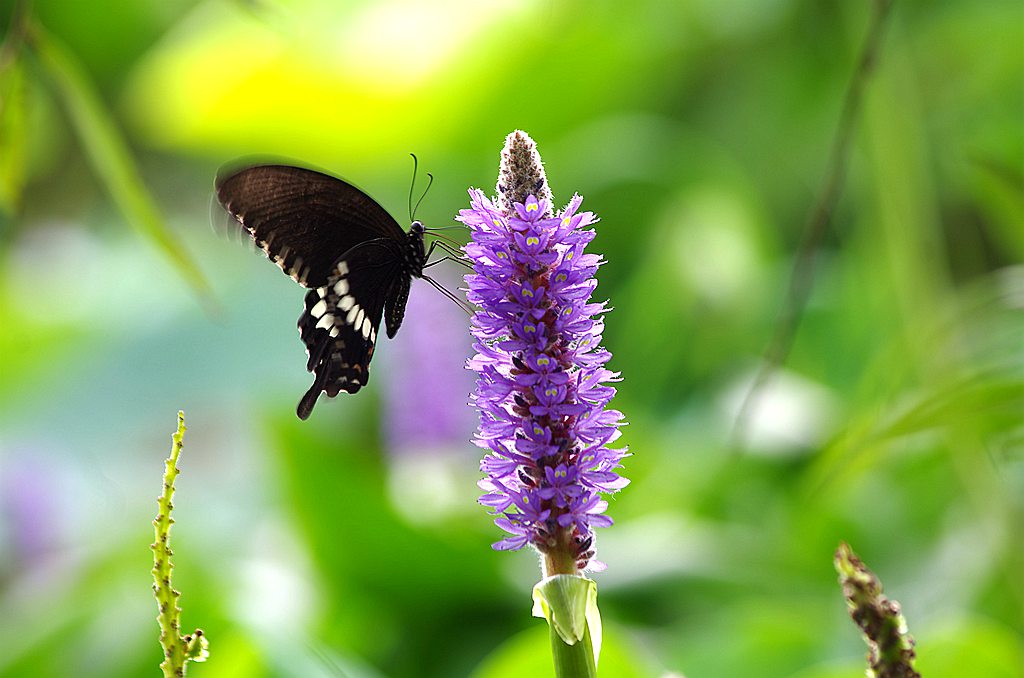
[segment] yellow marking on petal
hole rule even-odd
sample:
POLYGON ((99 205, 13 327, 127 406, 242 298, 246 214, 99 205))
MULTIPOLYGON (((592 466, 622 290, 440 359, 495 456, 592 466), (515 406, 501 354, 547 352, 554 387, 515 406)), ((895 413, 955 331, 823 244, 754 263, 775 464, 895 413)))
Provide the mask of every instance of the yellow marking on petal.
POLYGON ((524 297, 528 297, 533 298, 534 294, 531 290, 524 288, 520 291, 524 297))
POLYGON ((569 251, 566 255, 566 260, 570 260, 573 258, 573 254, 575 254, 571 251, 569 251))
POLYGON ((506 259, 508 255, 504 252, 499 250, 496 254, 496 256, 500 259, 506 259))
POLYGON ((567 280, 567 276, 565 273, 561 273, 555 276, 557 277, 555 278, 557 282, 563 282, 567 280))
POLYGON ((531 236, 526 239, 526 244, 529 246, 535 246, 539 244, 539 238, 535 236, 531 236))
POLYGON ((538 203, 530 203, 526 205, 526 210, 527 212, 536 211, 540 208, 538 203))
POLYGON ((550 362, 549 358, 545 357, 540 357, 537 361, 538 365, 545 366, 549 364, 550 362))
POLYGON ((570 222, 570 221, 569 217, 564 217, 561 222, 562 226, 568 226, 570 222))
POLYGON ((493 225, 500 228, 501 226, 501 224, 499 220, 497 219, 493 219, 493 225))

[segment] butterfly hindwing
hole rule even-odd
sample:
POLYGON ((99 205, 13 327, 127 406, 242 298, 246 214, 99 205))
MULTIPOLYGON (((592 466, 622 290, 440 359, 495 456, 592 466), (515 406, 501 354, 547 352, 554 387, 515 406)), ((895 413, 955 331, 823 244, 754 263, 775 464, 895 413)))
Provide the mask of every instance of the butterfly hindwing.
POLYGON ((361 190, 339 179, 313 170, 283 165, 259 165, 233 172, 223 172, 217 177, 216 187, 219 201, 247 231, 259 247, 287 274, 306 287, 316 288, 324 286, 339 256, 361 243, 382 237, 404 243, 407 235, 389 213, 361 190))
POLYGON ((407 288, 411 277, 402 271, 401 246, 389 239, 379 238, 356 246, 339 259, 324 285, 310 290, 306 295, 305 308, 298 322, 299 331, 308 353, 307 369, 315 374, 314 383, 299 403, 297 414, 302 419, 307 418, 321 392, 333 397, 341 392, 354 393, 367 384, 369 366, 385 307, 394 307, 393 292, 403 279, 407 288))
POLYGON ((385 322, 386 330, 388 338, 394 338, 402 322, 411 287, 411 276, 401 276, 395 278, 385 300, 385 322))

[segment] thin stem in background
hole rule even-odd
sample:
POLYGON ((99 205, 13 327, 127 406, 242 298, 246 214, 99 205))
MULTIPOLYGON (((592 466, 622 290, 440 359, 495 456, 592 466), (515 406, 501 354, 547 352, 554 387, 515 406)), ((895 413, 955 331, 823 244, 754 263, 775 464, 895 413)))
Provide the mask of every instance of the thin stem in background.
POLYGON ((743 400, 735 420, 732 435, 732 449, 740 451, 744 448, 749 420, 757 408, 759 397, 774 372, 787 358, 814 282, 814 258, 827 231, 845 179, 850 144, 862 107, 863 93, 877 65, 882 35, 895 0, 875 0, 869 26, 856 67, 848 86, 830 152, 824 183, 808 222, 796 254, 787 292, 773 334, 753 383, 743 400))
POLYGON ((0 71, 9 66, 16 59, 25 40, 28 26, 27 21, 31 8, 31 0, 17 0, 12 11, 8 33, 0 44, 0 71))

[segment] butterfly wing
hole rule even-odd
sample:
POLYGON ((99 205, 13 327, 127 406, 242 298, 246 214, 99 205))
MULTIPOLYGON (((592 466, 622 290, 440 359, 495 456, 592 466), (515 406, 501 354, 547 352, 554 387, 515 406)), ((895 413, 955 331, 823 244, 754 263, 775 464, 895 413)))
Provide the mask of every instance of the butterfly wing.
MULTIPOLYGON (((355 393, 368 382, 368 367, 373 354, 377 334, 385 307, 395 308, 394 291, 410 285, 410 276, 402 266, 401 245, 388 238, 378 238, 358 245, 347 252, 337 261, 324 285, 310 290, 306 295, 304 311, 298 321, 300 335, 307 348, 308 358, 307 369, 315 374, 314 383, 298 404, 297 413, 302 420, 308 418, 321 392, 333 398, 340 392, 355 393)), ((400 304, 404 312, 404 298, 400 304)))
POLYGON ((412 278, 409 274, 395 277, 385 299, 385 324, 388 338, 394 338, 402 322, 411 287, 412 278))
POLYGON ((359 189, 339 179, 313 170, 283 165, 259 165, 236 171, 222 171, 216 182, 218 200, 238 221, 258 245, 284 272, 304 286, 315 289, 326 285, 339 257, 361 243, 382 237, 402 243, 407 235, 385 209, 359 189))

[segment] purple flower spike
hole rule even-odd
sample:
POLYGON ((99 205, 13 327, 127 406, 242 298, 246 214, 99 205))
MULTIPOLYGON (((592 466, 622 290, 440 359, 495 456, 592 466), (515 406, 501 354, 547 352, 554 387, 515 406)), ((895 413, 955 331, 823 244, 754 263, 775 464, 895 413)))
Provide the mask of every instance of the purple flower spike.
POLYGON ((466 276, 468 299, 479 307, 472 322, 476 354, 467 364, 478 376, 473 401, 481 415, 475 443, 488 451, 481 464, 481 503, 494 511, 496 525, 508 535, 492 546, 497 550, 516 550, 530 544, 544 556, 545 575, 578 573, 588 567, 594 554, 594 527, 607 527, 613 522, 604 513, 608 505, 601 495, 618 491, 629 482, 617 473, 626 450, 607 447, 617 439, 623 414, 609 407, 619 375, 604 367, 612 355, 600 346, 605 303, 590 303, 602 257, 584 252, 595 233, 589 227, 598 220, 591 212, 579 212, 582 199, 575 195, 562 213, 553 214, 551 196, 534 143, 523 132, 515 132, 507 138, 498 185, 499 199, 493 203, 481 190, 470 190, 471 208, 460 212, 458 219, 472 230, 472 241, 464 248, 475 272, 466 276))

